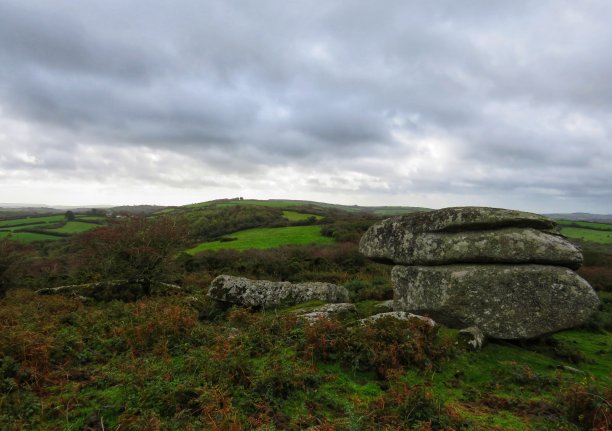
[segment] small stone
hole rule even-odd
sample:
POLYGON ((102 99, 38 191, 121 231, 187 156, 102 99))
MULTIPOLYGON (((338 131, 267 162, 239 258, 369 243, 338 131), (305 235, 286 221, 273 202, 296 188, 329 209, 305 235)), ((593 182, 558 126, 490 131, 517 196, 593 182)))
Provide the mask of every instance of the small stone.
POLYGON ((351 313, 356 313, 357 310, 354 304, 350 303, 337 303, 335 304, 326 304, 320 307, 314 308, 307 312, 300 314, 300 318, 301 317, 307 320, 312 323, 316 321, 322 319, 326 319, 335 316, 351 313))
POLYGON ((486 337, 483 333, 478 327, 473 326, 471 327, 465 328, 459 331, 459 339, 461 343, 470 349, 476 351, 480 350, 484 345, 486 341, 486 337))
POLYGON ((400 320, 408 320, 417 319, 425 322, 432 327, 436 326, 435 325, 435 321, 428 317, 418 315, 401 311, 391 311, 393 312, 388 312, 376 314, 360 320, 358 321, 362 324, 369 324, 383 318, 392 318, 400 320))

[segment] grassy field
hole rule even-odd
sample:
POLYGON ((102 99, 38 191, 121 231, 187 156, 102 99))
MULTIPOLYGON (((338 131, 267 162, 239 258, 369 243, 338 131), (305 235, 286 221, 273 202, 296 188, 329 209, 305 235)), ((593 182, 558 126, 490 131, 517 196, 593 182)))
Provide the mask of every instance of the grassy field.
POLYGON ((0 221, 0 229, 7 227, 12 228, 10 227, 16 226, 14 227, 22 228, 28 225, 34 225, 40 228, 44 224, 49 224, 61 222, 65 220, 64 215, 54 215, 50 216, 31 217, 16 219, 4 220, 0 221))
POLYGON ((561 233, 567 237, 573 239, 577 239, 594 242, 602 244, 612 244, 612 231, 606 231, 587 228, 565 227, 561 227, 561 233))
POLYGON ((581 221, 562 220, 558 220, 558 223, 563 226, 575 227, 579 227, 596 230, 612 231, 612 224, 606 223, 589 222, 581 221))
POLYGON ((292 211, 283 211, 283 217, 290 221, 302 221, 307 220, 312 217, 313 217, 317 220, 321 219, 323 217, 318 215, 313 214, 303 213, 292 211))
POLYGON ((24 242, 55 240, 61 239, 61 236, 51 235, 46 235, 44 231, 51 233, 75 234, 87 231, 98 227, 99 225, 78 220, 98 221, 102 221, 104 218, 92 216, 77 216, 77 220, 66 222, 63 214, 57 215, 21 218, 0 221, 0 238, 3 238, 11 235, 11 239, 24 242), (41 230, 44 232, 18 232, 23 229, 41 230))
POLYGON ((54 232, 74 234, 88 231, 100 226, 92 223, 76 221, 70 221, 65 223, 65 225, 59 228, 53 229, 49 229, 54 232))
POLYGON ((271 228, 258 228, 241 231, 228 235, 231 238, 236 238, 236 240, 224 242, 218 241, 202 243, 188 250, 187 253, 194 254, 206 250, 233 249, 237 250, 258 249, 265 249, 288 245, 329 244, 334 244, 334 239, 320 235, 320 226, 293 226, 295 227, 271 228))
POLYGON ((28 243, 36 241, 40 241, 57 240, 61 239, 61 237, 50 235, 46 235, 41 233, 19 232, 0 232, 0 238, 4 238, 8 236, 13 240, 28 243))

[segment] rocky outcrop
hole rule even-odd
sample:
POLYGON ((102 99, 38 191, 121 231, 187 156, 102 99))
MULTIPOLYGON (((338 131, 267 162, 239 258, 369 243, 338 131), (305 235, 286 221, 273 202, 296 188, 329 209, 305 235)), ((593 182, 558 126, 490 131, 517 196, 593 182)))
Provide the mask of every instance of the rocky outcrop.
POLYGON ((440 265, 460 263, 533 263, 564 266, 575 269, 579 268, 582 262, 582 253, 564 237, 530 228, 505 228, 497 230, 459 232, 451 233, 431 233, 409 234, 393 237, 386 241, 381 239, 376 241, 377 247, 371 246, 372 242, 362 240, 360 248, 364 254, 372 258, 392 261, 393 263, 407 265, 440 265))
POLYGON ((395 266, 392 271, 392 281, 395 291, 395 309, 425 312, 441 323, 456 327, 478 326, 486 335, 494 338, 515 339, 529 338, 582 324, 599 306, 598 297, 588 283, 571 270, 562 267, 535 265, 447 265, 441 266, 395 266))
POLYGON ((439 265, 461 263, 533 263, 565 266, 575 269, 579 268, 582 262, 582 254, 574 245, 560 235, 539 229, 549 229, 555 226, 555 222, 534 214, 490 208, 481 209, 483 214, 478 216, 478 208, 468 207, 462 211, 460 207, 390 218, 374 225, 365 233, 360 242, 360 252, 370 258, 405 265, 439 265), (462 227, 467 230, 459 231, 462 227))
POLYGON ((349 302, 349 295, 347 290, 343 287, 329 283, 317 282, 296 283, 284 282, 276 282, 264 280, 255 280, 227 275, 220 275, 212 281, 208 294, 209 297, 222 302, 257 308, 270 308, 274 307, 292 305, 313 300, 319 300, 331 303, 349 302))
POLYGON ((555 225, 554 221, 540 215, 504 209, 469 207, 457 207, 390 218, 372 226, 361 239, 360 251, 370 258, 398 264, 392 271, 395 310, 426 314, 445 324, 460 328, 477 326, 485 336, 504 339, 524 339, 584 324, 599 305, 598 297, 588 283, 568 268, 576 269, 582 264, 582 255, 579 249, 563 237, 551 230, 555 225))

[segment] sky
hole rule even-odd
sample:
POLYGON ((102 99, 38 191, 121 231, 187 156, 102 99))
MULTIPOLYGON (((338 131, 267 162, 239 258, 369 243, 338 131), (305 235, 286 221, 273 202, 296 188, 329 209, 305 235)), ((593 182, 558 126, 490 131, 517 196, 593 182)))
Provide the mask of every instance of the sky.
POLYGON ((346 204, 440 207, 467 205, 494 206, 540 212, 612 212, 612 3, 608 0, 347 1, 107 0, 0 0, 0 202, 64 205, 143 204, 176 205, 230 197, 304 199, 346 204))

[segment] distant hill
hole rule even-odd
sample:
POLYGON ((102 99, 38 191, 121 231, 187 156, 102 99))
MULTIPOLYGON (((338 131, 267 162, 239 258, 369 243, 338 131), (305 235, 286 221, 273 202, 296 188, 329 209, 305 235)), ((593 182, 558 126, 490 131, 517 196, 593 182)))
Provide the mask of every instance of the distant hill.
MULTIPOLYGON (((389 216, 398 215, 421 211, 429 211, 429 208, 402 206, 368 206, 348 205, 334 204, 321 202, 302 200, 293 200, 273 199, 263 200, 235 198, 233 199, 222 199, 198 203, 191 204, 179 207, 174 207, 173 209, 189 209, 216 205, 217 206, 250 205, 256 205, 281 208, 297 207, 299 206, 332 209, 353 213, 371 213, 382 216, 389 216)), ((168 208, 164 212, 173 210, 168 208)))
POLYGON ((163 210, 169 207, 164 206, 151 205, 132 205, 128 206, 122 206, 112 207, 108 209, 114 213, 142 214, 151 214, 155 212, 163 210))

